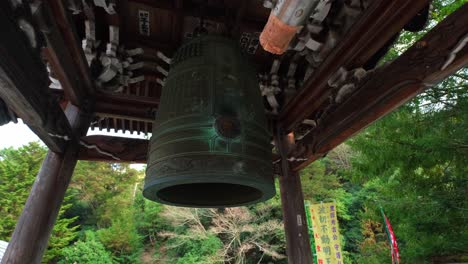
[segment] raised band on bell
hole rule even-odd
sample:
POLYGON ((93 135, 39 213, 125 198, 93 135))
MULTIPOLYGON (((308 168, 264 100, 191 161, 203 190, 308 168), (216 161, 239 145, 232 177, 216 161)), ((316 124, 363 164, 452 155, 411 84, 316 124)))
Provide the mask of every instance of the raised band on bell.
POLYGON ((261 96, 258 86, 255 70, 241 53, 236 43, 229 39, 216 36, 202 36, 187 43, 176 52, 162 94, 160 108, 156 116, 148 157, 148 164, 143 195, 148 199, 167 204, 192 207, 225 207, 245 205, 267 200, 273 196, 275 192, 271 160, 272 148, 261 96))

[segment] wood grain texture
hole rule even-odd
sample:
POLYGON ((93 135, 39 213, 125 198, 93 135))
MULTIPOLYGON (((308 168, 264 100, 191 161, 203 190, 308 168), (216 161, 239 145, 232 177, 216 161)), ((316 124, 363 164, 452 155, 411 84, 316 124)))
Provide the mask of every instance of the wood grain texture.
POLYGON ((64 6, 65 2, 60 0, 50 0, 44 1, 50 8, 54 21, 58 27, 67 50, 70 55, 75 66, 78 70, 74 74, 78 74, 78 78, 82 84, 83 90, 82 92, 92 96, 95 91, 94 83, 91 77, 90 70, 81 46, 81 41, 78 36, 72 20, 70 11, 64 6))
POLYGON ((293 144, 291 141, 292 137, 282 134, 279 128, 275 136, 275 144, 281 154, 281 174, 279 177, 280 192, 283 215, 283 219, 286 238, 286 250, 288 258, 288 263, 296 264, 313 263, 312 255, 309 237, 303 196, 300 178, 298 173, 291 170, 290 165, 287 159, 288 155, 289 149, 293 144))
POLYGON ((466 37, 468 33, 468 5, 467 3, 440 23, 431 31, 392 63, 375 71, 368 79, 363 81, 355 92, 345 101, 333 109, 316 129, 297 144, 306 146, 309 152, 304 155, 309 159, 302 163, 295 163, 294 169, 299 170, 343 142, 347 139, 383 116, 389 113, 429 87, 441 81, 459 69, 468 65, 468 46, 464 46, 457 54, 455 58, 449 66, 443 70, 441 69, 452 51, 462 38, 466 37))
POLYGON ((400 0, 389 1, 387 0, 377 0, 372 2, 369 7, 354 24, 339 43, 327 57, 320 66, 306 82, 303 87, 285 107, 280 113, 279 120, 283 128, 288 131, 292 130, 304 120, 308 118, 319 109, 323 102, 327 101, 331 92, 327 82, 334 73, 341 67, 349 70, 361 66, 365 63, 390 39, 402 29, 404 25, 429 2, 426 0, 416 0, 412 1, 400 0))
MULTIPOLYGON (((67 142, 64 153, 56 153, 50 150, 47 154, 42 164, 24 208, 13 233, 9 244, 1 263, 6 264, 40 263, 43 255, 47 247, 49 238, 51 233, 67 188, 77 161, 79 146, 77 140, 72 140, 67 142)), ((90 116, 80 112, 75 106, 69 104, 66 110, 66 114, 71 124, 74 131, 77 135, 85 133, 89 124, 89 120, 90 116)))
POLYGON ((6 264, 37 263, 41 263, 42 256, 47 246, 48 240, 63 199, 65 192, 77 161, 76 156, 78 147, 70 145, 63 154, 53 152, 49 151, 36 178, 26 204, 18 221, 16 227, 1 263, 6 264))
POLYGON ((86 136, 81 139, 89 145, 93 145, 97 147, 102 151, 109 153, 120 159, 117 160, 108 155, 101 154, 94 148, 87 148, 81 145, 79 152, 78 159, 83 160, 95 161, 112 162, 146 163, 147 153, 148 152, 149 140, 141 139, 106 136, 95 135, 91 136, 86 136))
MULTIPOLYGON (((82 137, 82 140, 88 144, 97 146, 100 150, 111 153, 121 160, 116 160, 108 155, 100 154, 97 150, 92 148, 80 147, 79 156, 79 160, 110 162, 117 162, 140 163, 147 164, 147 154, 149 146, 149 140, 144 139, 128 138, 108 136, 98 135, 93 135, 91 136, 82 137)), ((272 162, 278 161, 279 157, 277 154, 273 154, 272 162)), ((275 166, 275 174, 280 174, 279 166, 275 166)))
POLYGON ((96 95, 95 111, 98 115, 102 116, 117 117, 131 120, 140 121, 154 122, 155 118, 155 111, 159 104, 159 98, 155 98, 135 95, 126 95, 115 93, 107 93, 101 92, 96 95))
POLYGON ((34 15, 36 22, 40 24, 46 40, 47 42, 47 46, 43 52, 44 56, 48 62, 52 71, 57 77, 61 84, 67 100, 78 106, 85 106, 85 100, 93 99, 88 92, 94 89, 91 87, 85 87, 85 85, 92 85, 86 82, 79 73, 80 71, 79 67, 80 67, 79 61, 72 57, 70 51, 74 49, 69 46, 69 41, 66 42, 58 23, 54 20, 61 18, 52 13, 49 2, 41 2, 37 10, 34 15))
MULTIPOLYGON (((99 91, 94 95, 95 101, 94 100, 93 110, 98 117, 121 118, 129 120, 145 122, 154 122, 155 118, 155 114, 160 102, 159 97, 154 97, 155 95, 150 96, 118 93, 111 92, 99 91)), ((66 101, 65 95, 62 90, 51 89, 51 93, 59 100, 66 101)))
MULTIPOLYGON (((32 47, 30 41, 17 25, 18 21, 13 15, 15 14, 8 1, 1 1, 0 6, 0 31, 5 36, 0 43, 0 96, 7 104, 31 129, 52 151, 60 152, 64 152, 65 142, 61 139, 50 135, 71 135, 71 128, 62 110, 57 102, 50 96, 48 76, 45 65, 40 58, 39 47, 32 47)), ((40 37, 40 33, 36 31, 28 31, 34 36, 35 42, 39 44, 40 37)), ((27 22, 27 14, 25 14, 25 18, 20 18, 27 22)), ((32 22, 28 21, 27 24, 32 26, 32 22)))

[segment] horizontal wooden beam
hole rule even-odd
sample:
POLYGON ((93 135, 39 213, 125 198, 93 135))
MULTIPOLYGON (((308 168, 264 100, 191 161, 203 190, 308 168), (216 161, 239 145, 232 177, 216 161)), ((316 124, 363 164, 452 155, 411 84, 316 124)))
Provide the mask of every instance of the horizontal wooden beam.
POLYGON ((96 94, 96 99, 101 102, 115 102, 115 104, 126 105, 131 105, 138 104, 142 108, 149 108, 154 109, 158 108, 160 102, 159 98, 145 96, 141 96, 129 94, 119 93, 107 92, 101 91, 96 94))
POLYGON ((349 70, 363 65, 389 40, 402 29, 409 20, 428 4, 429 0, 416 0, 412 1, 402 0, 396 0, 392 1, 384 0, 375 0, 354 24, 349 31, 326 58, 320 66, 306 82, 303 87, 279 114, 279 121, 285 131, 291 131, 298 125, 308 118, 329 98, 331 91, 328 85, 328 81, 332 75, 336 73, 341 66, 349 70))
POLYGON ((172 57, 178 47, 176 44, 159 40, 157 41, 153 39, 139 35, 134 32, 131 33, 127 32, 125 34, 125 44, 131 47, 140 47, 145 49, 145 53, 140 56, 145 57, 146 55, 146 50, 159 51, 163 52, 166 55, 172 57))
POLYGON ((40 44, 41 36, 31 19, 29 12, 29 6, 25 7, 17 5, 15 11, 9 1, 0 1, 0 31, 4 37, 0 43, 0 96, 6 103, 31 129, 52 151, 59 152, 64 152, 65 140, 60 136, 71 135, 72 131, 63 111, 57 102, 53 100, 50 94, 48 86, 49 83, 46 68, 40 57, 40 44), (23 12, 23 17, 18 21, 13 17, 23 12))
POLYGON ((305 146, 307 161, 300 163, 296 163, 294 169, 299 170, 326 153, 373 122, 392 111, 429 87, 439 82, 458 70, 468 65, 468 45, 465 45, 468 35, 468 4, 465 4, 440 23, 419 41, 389 65, 378 69, 370 78, 362 83, 349 99, 338 105, 322 121, 316 129, 296 144, 300 146, 305 146))
MULTIPOLYGON (((48 62, 53 73, 60 82, 65 93, 66 99, 78 106, 82 107, 89 104, 87 102, 93 99, 92 94, 94 90, 89 73, 89 69, 81 69, 82 66, 88 68, 83 54, 75 54, 78 47, 72 47, 80 44, 75 33, 73 35, 74 29, 73 24, 69 22, 68 14, 60 3, 52 1, 43 1, 38 5, 35 14, 34 12, 35 19, 41 27, 47 42, 47 46, 44 50, 44 56, 48 62), (66 30, 63 29, 65 24, 66 30)), ((79 50, 82 53, 80 46, 79 50)))
POLYGON ((82 138, 82 140, 86 145, 82 145, 80 149, 78 159, 83 160, 113 162, 146 163, 147 153, 148 152, 149 140, 143 139, 128 138, 108 136, 92 135, 94 136, 87 136, 82 138))
POLYGON ((105 116, 123 118, 131 120, 154 122, 155 112, 159 104, 159 98, 146 97, 142 96, 114 93, 105 93, 101 92, 96 95, 95 112, 101 116, 105 116))
MULTIPOLYGON (((79 156, 80 160, 108 162, 113 162, 117 163, 121 162, 136 163, 147 163, 147 154, 149 146, 149 140, 143 139, 111 136, 97 135, 93 135, 82 137, 82 141, 89 146, 86 148, 83 144, 80 149, 79 156), (108 153, 104 155, 102 152, 108 153)), ((272 160, 276 165, 275 161, 279 160, 279 155, 273 154, 272 160)), ((277 170, 275 174, 279 174, 279 170, 277 170)))
MULTIPOLYGON (((82 142, 89 146, 82 145, 79 152, 79 159, 82 160, 95 161, 110 162, 147 163, 147 155, 150 141, 145 139, 131 138, 97 135, 82 137, 82 142)), ((280 158, 277 154, 273 154, 272 161, 274 164, 280 158)))
MULTIPOLYGON (((129 94, 109 92, 100 91, 95 94, 94 113, 102 117, 107 117, 118 118, 137 121, 154 122, 155 118, 155 114, 160 102, 159 98, 146 96, 141 96, 129 94)), ((63 90, 51 89, 50 90, 58 100, 65 100, 63 90)))

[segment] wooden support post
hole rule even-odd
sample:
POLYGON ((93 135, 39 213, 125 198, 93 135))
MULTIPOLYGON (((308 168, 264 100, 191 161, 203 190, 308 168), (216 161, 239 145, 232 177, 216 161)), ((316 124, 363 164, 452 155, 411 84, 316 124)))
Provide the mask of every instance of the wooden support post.
POLYGON ((75 145, 69 145, 63 154, 55 153, 49 150, 35 181, 30 194, 12 236, 6 252, 2 260, 2 264, 41 263, 41 259, 45 250, 62 202, 77 160, 78 147, 75 145))
MULTIPOLYGON (((65 148, 64 153, 56 153, 49 150, 40 170, 33 185, 32 189, 22 213, 16 226, 11 239, 1 263, 6 264, 40 263, 45 250, 62 202, 63 200, 77 161, 79 148, 79 144, 74 140, 70 140, 65 148)), ((71 105, 67 108, 67 116, 75 129, 76 135, 84 132, 88 127, 87 122, 88 118, 83 118, 75 107, 71 105)))
POLYGON ((292 136, 284 135, 278 132, 275 139, 277 148, 281 155, 281 166, 282 172, 279 178, 281 199, 282 203, 283 218, 287 244, 286 248, 288 257, 288 263, 293 264, 308 264, 313 262, 309 237, 303 197, 300 178, 298 173, 291 170, 287 158, 287 154, 291 144, 292 136))

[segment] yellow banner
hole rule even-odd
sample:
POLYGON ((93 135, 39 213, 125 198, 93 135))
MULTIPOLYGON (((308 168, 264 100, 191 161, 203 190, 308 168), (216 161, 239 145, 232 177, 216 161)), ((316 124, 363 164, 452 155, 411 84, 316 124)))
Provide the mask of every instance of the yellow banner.
POLYGON ((334 202, 314 204, 309 207, 312 226, 317 256, 317 264, 344 264, 343 257, 340 244, 340 240, 337 217, 336 214, 336 206, 334 202))

